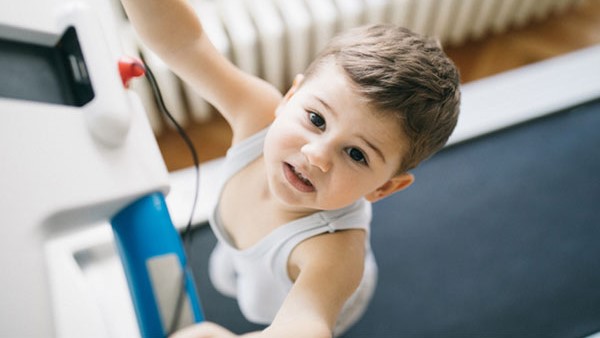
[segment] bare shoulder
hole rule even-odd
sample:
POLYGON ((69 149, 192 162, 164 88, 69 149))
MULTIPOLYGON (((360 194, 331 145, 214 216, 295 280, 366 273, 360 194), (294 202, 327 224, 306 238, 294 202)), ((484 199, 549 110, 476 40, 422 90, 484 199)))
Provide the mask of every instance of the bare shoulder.
POLYGON ((366 234, 364 230, 355 229, 332 232, 310 238, 298 244, 291 254, 288 263, 288 271, 292 279, 295 280, 300 272, 311 269, 317 271, 327 271, 334 275, 338 275, 342 276, 350 281, 358 282, 362 276, 364 266, 365 248, 365 238, 366 234))
MULTIPOLYGON (((288 320, 295 320, 304 314, 322 324, 326 323, 329 330, 333 330, 337 318, 344 304, 360 284, 364 268, 364 257, 365 253, 364 242, 366 234, 363 230, 346 230, 337 232, 323 234, 308 239, 297 245, 290 255, 288 262, 288 273, 294 282, 293 286, 277 316, 285 318, 284 323, 288 320)), ((314 323, 310 325, 316 327, 314 323)))
POLYGON ((272 123, 275 118, 275 112, 282 99, 281 93, 273 86, 262 79, 246 73, 243 73, 238 79, 237 83, 231 86, 232 99, 233 103, 230 109, 235 109, 227 114, 237 117, 229 123, 233 132, 233 138, 232 143, 236 143, 250 136, 263 129, 272 123))

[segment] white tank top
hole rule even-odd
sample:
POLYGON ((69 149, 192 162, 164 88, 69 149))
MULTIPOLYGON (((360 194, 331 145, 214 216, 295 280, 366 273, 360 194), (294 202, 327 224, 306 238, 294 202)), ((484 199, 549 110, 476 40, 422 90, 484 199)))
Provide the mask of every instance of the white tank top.
POLYGON ((209 217, 209 223, 218 240, 217 245, 211 254, 209 272, 211 280, 217 290, 226 295, 237 298, 240 309, 249 321, 261 324, 271 323, 293 284, 288 275, 287 266, 289 255, 296 245, 308 238, 324 233, 347 229, 364 229, 367 233, 365 267, 362 280, 358 288, 345 304, 336 325, 335 334, 340 334, 360 318, 367 306, 375 287, 377 275, 377 268, 368 242, 371 217, 371 204, 362 198, 346 208, 329 211, 321 211, 285 224, 278 227, 250 248, 239 250, 233 245, 222 225, 219 215, 219 202, 221 193, 226 182, 239 171, 256 159, 261 156, 267 128, 235 145, 228 150, 223 166, 215 205, 209 217))

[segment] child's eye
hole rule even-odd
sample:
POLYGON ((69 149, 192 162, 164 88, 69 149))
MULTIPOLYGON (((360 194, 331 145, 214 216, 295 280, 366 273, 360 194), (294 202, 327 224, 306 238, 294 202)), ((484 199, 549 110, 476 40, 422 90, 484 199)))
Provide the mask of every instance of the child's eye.
POLYGON ((356 148, 349 148, 347 151, 347 153, 353 161, 360 162, 360 163, 367 164, 367 160, 362 151, 356 148))
POLYGON ((313 112, 309 112, 309 119, 311 123, 315 126, 320 129, 324 129, 325 125, 325 121, 323 117, 318 114, 313 112))

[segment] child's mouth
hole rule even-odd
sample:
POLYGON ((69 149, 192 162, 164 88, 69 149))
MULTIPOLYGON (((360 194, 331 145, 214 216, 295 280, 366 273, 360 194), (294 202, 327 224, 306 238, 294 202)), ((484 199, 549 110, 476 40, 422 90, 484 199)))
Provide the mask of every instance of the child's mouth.
POLYGON ((300 173, 291 165, 287 163, 284 163, 284 173, 286 178, 291 185, 298 190, 302 192, 311 192, 315 191, 313 184, 305 177, 300 173))

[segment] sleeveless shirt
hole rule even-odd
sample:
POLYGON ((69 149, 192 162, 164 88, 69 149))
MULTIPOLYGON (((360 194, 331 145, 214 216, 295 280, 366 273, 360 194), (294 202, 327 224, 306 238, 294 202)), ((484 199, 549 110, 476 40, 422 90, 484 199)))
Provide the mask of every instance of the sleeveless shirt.
POLYGON ((367 200, 361 199, 346 207, 334 210, 321 211, 279 226, 251 247, 243 250, 237 249, 225 231, 219 216, 219 201, 224 186, 227 181, 246 166, 261 156, 268 127, 254 135, 231 147, 226 154, 217 191, 216 202, 209 216, 209 222, 218 242, 209 259, 209 273, 211 281, 217 290, 228 296, 236 297, 241 311, 249 321, 260 324, 271 324, 294 282, 288 277, 287 264, 289 256, 296 245, 309 238, 323 233, 349 229, 363 229, 367 233, 365 245, 366 253, 363 277, 357 289, 345 304, 338 318, 334 334, 339 335, 357 321, 366 309, 375 288, 377 276, 377 267, 369 245, 369 235, 371 216, 371 205, 367 200))

